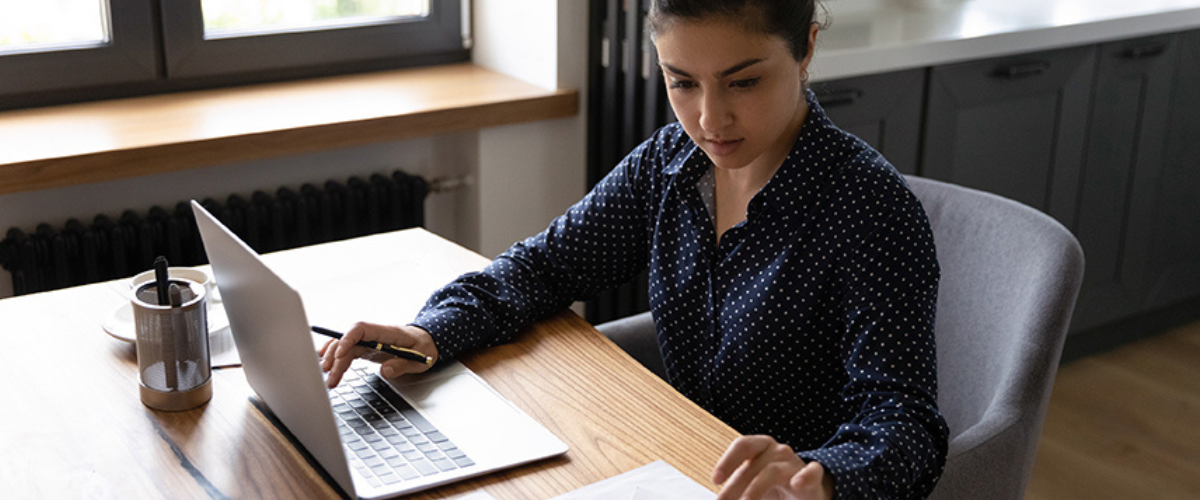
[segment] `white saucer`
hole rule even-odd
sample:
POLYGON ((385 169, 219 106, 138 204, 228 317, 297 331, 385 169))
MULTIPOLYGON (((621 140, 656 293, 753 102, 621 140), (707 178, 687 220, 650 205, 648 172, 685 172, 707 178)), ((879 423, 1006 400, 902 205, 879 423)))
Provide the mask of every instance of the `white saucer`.
MULTIPOLYGON (((136 343, 136 334, 131 303, 126 302, 106 316, 102 322, 103 329, 112 337, 123 341, 136 343)), ((223 307, 219 304, 215 304, 208 312, 207 322, 210 338, 229 326, 228 318, 223 307)))

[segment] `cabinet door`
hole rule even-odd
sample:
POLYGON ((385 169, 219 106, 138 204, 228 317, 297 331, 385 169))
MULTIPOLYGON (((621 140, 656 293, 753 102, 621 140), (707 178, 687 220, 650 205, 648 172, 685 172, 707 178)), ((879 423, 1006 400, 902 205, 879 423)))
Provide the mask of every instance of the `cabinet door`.
POLYGON ((1182 300, 1200 296, 1200 30, 1179 35, 1179 55, 1170 112, 1165 158, 1152 238, 1151 281, 1147 302, 1150 307, 1162 307, 1182 300))
POLYGON ((928 109, 921 173, 928 177, 991 192, 1014 199, 1048 213, 1068 225, 1074 215, 1095 57, 1095 47, 1082 47, 935 67, 930 74, 928 109))
POLYGON ((902 173, 917 174, 921 116, 926 69, 916 69, 905 71, 815 83, 812 87, 822 107, 837 126, 857 136, 878 150, 902 173))
POLYGON ((1079 209, 1073 229, 1086 254, 1086 270, 1072 325, 1075 330, 1098 326, 1145 310, 1151 232, 1163 167, 1165 137, 1177 49, 1174 36, 1163 35, 1100 45, 1093 102, 1079 197, 1079 209))

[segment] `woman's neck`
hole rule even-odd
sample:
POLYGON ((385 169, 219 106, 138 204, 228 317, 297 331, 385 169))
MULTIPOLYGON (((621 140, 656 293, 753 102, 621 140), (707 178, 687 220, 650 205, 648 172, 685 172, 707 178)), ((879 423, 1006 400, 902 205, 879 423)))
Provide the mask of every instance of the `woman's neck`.
POLYGON ((806 103, 800 109, 796 119, 781 136, 777 144, 750 164, 738 169, 729 169, 714 167, 715 192, 714 201, 717 215, 715 223, 718 241, 724 232, 746 219, 746 214, 749 201, 767 184, 784 162, 798 138, 809 111, 806 103))

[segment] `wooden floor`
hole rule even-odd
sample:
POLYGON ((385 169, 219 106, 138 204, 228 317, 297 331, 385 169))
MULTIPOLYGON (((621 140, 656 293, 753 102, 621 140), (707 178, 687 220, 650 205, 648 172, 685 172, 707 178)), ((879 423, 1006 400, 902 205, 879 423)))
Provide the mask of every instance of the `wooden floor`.
POLYGON ((1027 494, 1025 500, 1120 499, 1200 499, 1200 321, 1090 358, 1067 364, 1058 373, 1027 494))

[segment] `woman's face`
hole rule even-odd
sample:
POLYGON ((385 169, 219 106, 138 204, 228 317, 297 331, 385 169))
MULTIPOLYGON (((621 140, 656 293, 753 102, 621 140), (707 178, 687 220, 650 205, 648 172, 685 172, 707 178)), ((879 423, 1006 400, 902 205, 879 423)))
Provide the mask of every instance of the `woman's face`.
POLYGON ((676 20, 658 33, 655 42, 671 105, 689 137, 703 149, 720 169, 762 168, 774 172, 797 138, 807 112, 802 78, 810 57, 800 61, 794 60, 785 39, 747 30, 733 20, 676 20))

